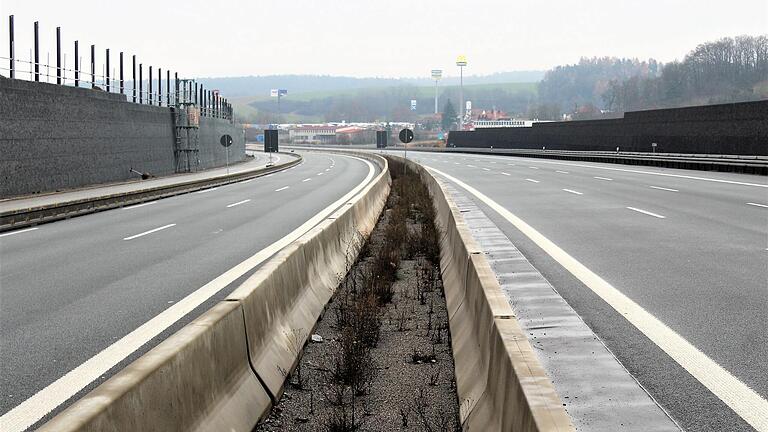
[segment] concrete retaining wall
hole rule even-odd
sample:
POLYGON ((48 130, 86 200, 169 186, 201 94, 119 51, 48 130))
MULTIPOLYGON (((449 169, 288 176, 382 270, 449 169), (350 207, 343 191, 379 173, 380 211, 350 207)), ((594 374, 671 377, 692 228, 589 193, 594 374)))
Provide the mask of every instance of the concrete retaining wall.
POLYGON ((338 274, 346 273, 346 256, 356 257, 359 251, 352 241, 355 231, 370 233, 385 205, 390 186, 390 179, 385 160, 371 155, 366 157, 380 163, 382 171, 371 183, 321 223, 285 248, 248 279, 225 300, 179 331, 65 410, 43 426, 42 431, 223 431, 240 432, 251 431, 259 419, 268 413, 273 400, 281 393, 286 378, 280 371, 291 371, 298 362, 298 354, 324 306, 337 286, 338 274), (293 338, 293 329, 304 329, 303 336, 293 338))
MULTIPOLYGON (((127 101, 126 96, 103 91, 0 78, 0 198, 81 187, 89 185, 135 179, 137 175, 129 173, 129 167, 158 176, 173 174, 176 166, 174 155, 175 136, 173 114, 169 108, 136 104, 127 101)), ((224 120, 203 117, 201 121, 200 136, 200 169, 225 165, 226 153, 219 143, 221 134, 229 134, 236 140, 230 150, 230 162, 243 160, 245 153, 242 129, 224 120)))
POLYGON ((751 102, 632 112, 627 112, 621 119, 538 123, 529 128, 503 128, 481 129, 470 132, 451 131, 448 140, 448 146, 463 147, 513 149, 532 149, 594 151, 615 151, 618 146, 622 152, 653 152, 652 143, 657 143, 656 151, 664 153, 747 155, 768 155, 768 100, 751 102))
POLYGON ((447 303, 461 419, 464 431, 574 431, 573 427, 551 382, 532 349, 496 279, 495 275, 464 222, 459 210, 437 180, 424 167, 408 161, 409 166, 419 173, 430 191, 436 210, 437 223, 441 234, 441 268, 447 303))

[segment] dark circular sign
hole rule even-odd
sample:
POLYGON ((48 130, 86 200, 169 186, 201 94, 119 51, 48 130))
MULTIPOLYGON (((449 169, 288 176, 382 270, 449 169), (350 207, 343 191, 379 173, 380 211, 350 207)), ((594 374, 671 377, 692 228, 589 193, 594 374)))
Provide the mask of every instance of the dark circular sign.
POLYGON ((232 145, 233 144, 233 140, 231 136, 229 135, 222 135, 220 140, 220 144, 225 147, 228 147, 232 145))
POLYGON ((399 134, 399 138, 401 142, 406 144, 412 142, 414 138, 414 134, 412 130, 406 128, 401 130, 399 134))

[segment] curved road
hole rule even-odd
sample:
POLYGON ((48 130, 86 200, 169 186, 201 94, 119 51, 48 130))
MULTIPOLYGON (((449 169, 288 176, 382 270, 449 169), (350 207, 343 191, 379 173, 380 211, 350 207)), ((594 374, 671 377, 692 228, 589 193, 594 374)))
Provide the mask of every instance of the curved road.
POLYGON ((15 430, 17 424, 27 425, 43 416, 50 401, 83 394, 214 304, 250 275, 259 263, 278 249, 276 245, 254 258, 255 254, 292 232, 294 236, 311 228, 307 222, 359 186, 376 172, 373 165, 361 159, 332 154, 304 153, 304 162, 297 167, 240 183, 39 226, 37 230, 19 230, 0 235, 0 414, 0 430, 15 430), (109 370, 102 373, 88 363, 81 374, 76 368, 95 359, 109 370), (93 383, 85 376, 96 369, 93 383), (150 325, 141 326, 157 317, 150 325))

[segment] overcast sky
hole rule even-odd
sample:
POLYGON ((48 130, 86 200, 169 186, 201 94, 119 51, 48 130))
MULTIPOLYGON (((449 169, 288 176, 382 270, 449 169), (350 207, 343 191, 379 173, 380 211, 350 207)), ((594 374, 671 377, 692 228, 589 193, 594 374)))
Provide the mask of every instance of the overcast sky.
POLYGON ((459 53, 468 56, 467 74, 487 74, 503 71, 545 69, 577 61, 582 56, 652 57, 664 62, 679 58, 698 44, 725 36, 768 34, 768 0, 651 0, 485 1, 355 0, 145 1, 102 1, 0 0, 0 57, 8 57, 8 15, 16 15, 17 56, 28 59, 34 20, 40 21, 43 62, 48 51, 55 56, 55 27, 60 25, 70 67, 74 39, 80 39, 82 57, 87 60, 86 46, 95 43, 101 59, 105 48, 137 55, 142 63, 167 68, 189 77, 296 74, 399 77, 427 76, 432 68, 443 68, 446 75, 458 75, 454 60, 459 53))

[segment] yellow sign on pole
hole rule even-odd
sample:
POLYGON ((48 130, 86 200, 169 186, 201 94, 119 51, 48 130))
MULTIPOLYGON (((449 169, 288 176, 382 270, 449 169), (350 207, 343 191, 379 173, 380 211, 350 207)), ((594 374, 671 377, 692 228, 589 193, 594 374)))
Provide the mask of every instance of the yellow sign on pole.
POLYGON ((465 55, 460 55, 457 57, 456 64, 458 66, 466 66, 467 64, 467 60, 465 55))

